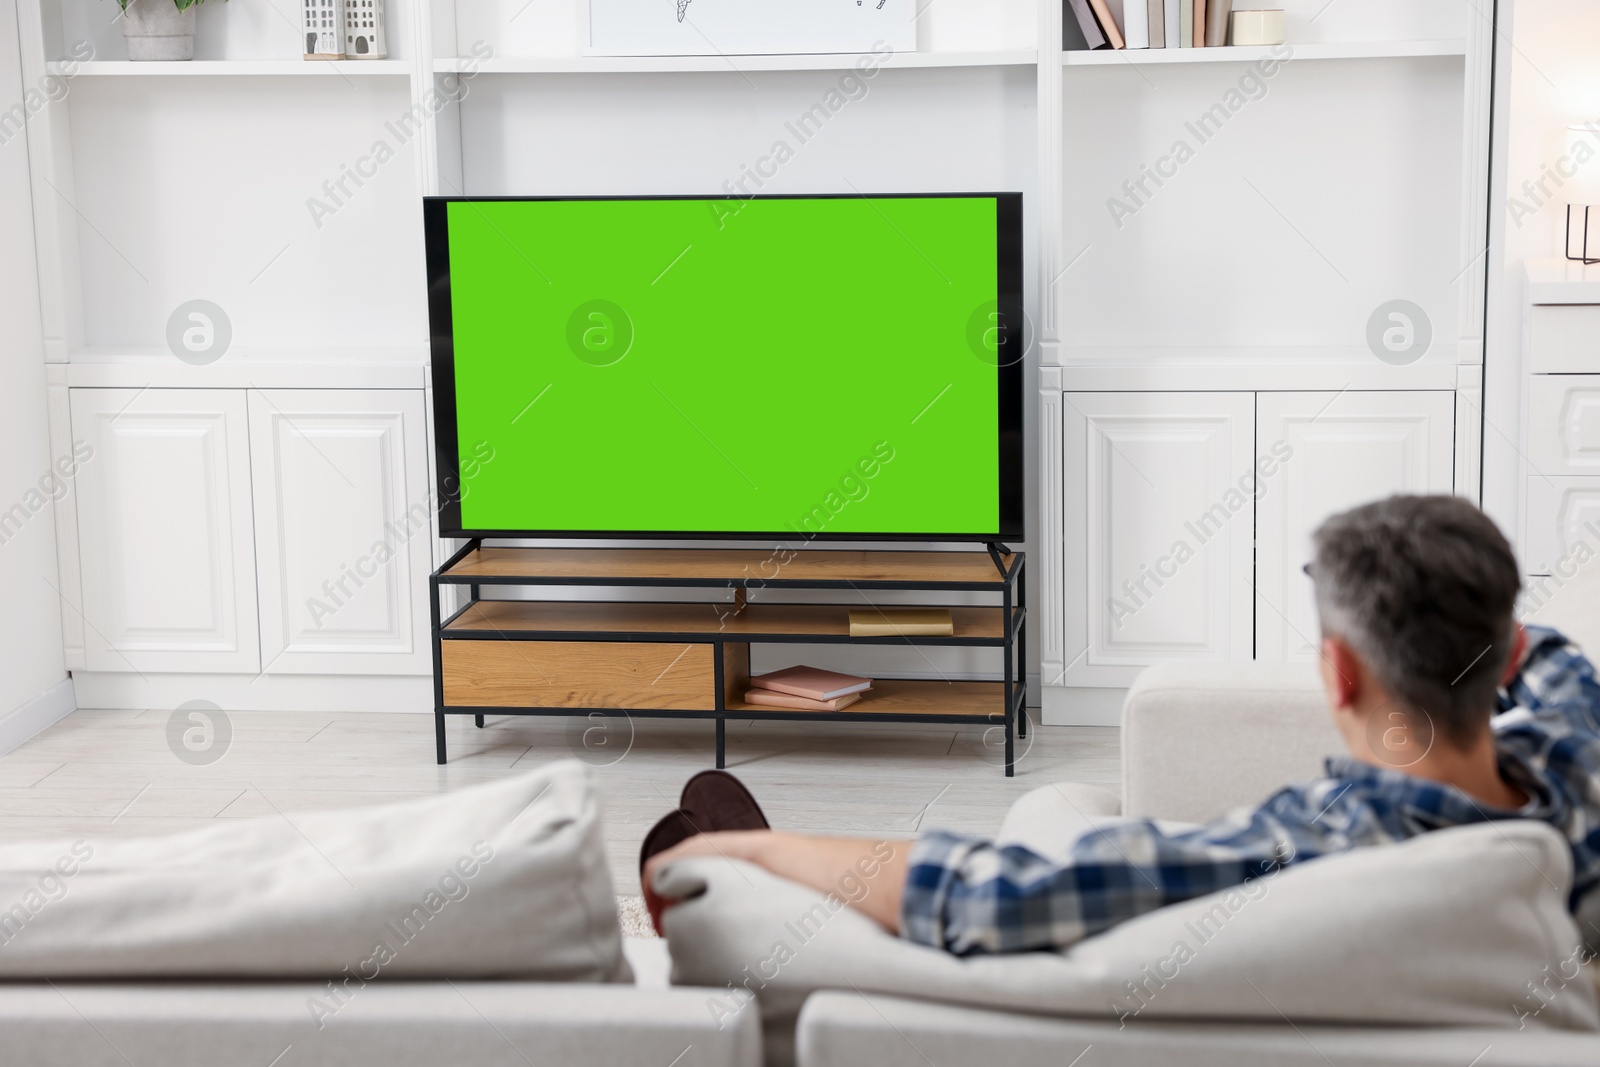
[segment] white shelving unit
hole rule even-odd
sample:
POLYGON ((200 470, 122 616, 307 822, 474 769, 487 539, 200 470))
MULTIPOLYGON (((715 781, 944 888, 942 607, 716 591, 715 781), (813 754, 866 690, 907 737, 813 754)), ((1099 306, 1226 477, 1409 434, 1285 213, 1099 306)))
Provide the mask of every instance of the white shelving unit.
MULTIPOLYGON (((409 494, 419 482, 390 462, 426 434, 427 334, 420 197, 432 194, 684 193, 993 190, 1022 190, 1038 407, 1028 414, 1029 524, 1047 720, 1095 721, 1138 665, 1170 654, 1244 656, 1265 606, 1212 577, 1141 615, 1145 643, 1105 650, 1084 591, 1131 566, 1119 549, 1091 559, 1086 515, 1130 530, 1176 517, 1082 467, 1085 426, 1198 435, 1229 456, 1255 450, 1262 396, 1284 426, 1323 393, 1366 449, 1429 447, 1428 478, 1440 470, 1438 410, 1479 403, 1483 287, 1471 261, 1483 242, 1491 30, 1467 0, 1286 0, 1290 57, 1265 47, 1063 53, 1060 4, 1049 0, 937 0, 919 15, 917 51, 877 57, 867 78, 859 55, 604 57, 582 55, 583 0, 388 0, 389 60, 308 63, 299 58, 298 27, 271 5, 203 4, 193 63, 128 63, 104 0, 20 0, 26 83, 61 80, 68 92, 29 119, 29 137, 55 452, 71 451, 73 394, 84 389, 130 390, 153 427, 199 409, 253 449, 280 439, 233 424, 240 410, 261 424, 287 391, 306 390, 301 418, 326 424, 320 448, 380 430, 400 453, 351 447, 352 482, 409 494), (1435 339, 1426 359, 1396 368, 1370 357, 1363 338, 1368 313, 1391 297, 1426 307, 1435 339), (223 359, 198 367, 172 357, 164 340, 170 315, 196 298, 224 308, 234 336, 223 359), (794 117, 831 98, 830 119, 776 172, 757 171, 794 117), (1134 202, 1125 190, 1188 138, 1193 155, 1134 202), (1227 117, 1202 141, 1186 128, 1220 106, 1227 117), (1228 623, 1217 633, 1187 634, 1196 612, 1228 623), (206 399, 161 407, 169 390, 194 390, 206 399), (1383 437, 1384 420, 1406 422, 1401 438, 1383 437)), ((145 657, 162 672, 119 671, 83 613, 85 572, 113 582, 134 580, 82 555, 108 546, 78 531, 75 495, 59 507, 68 655, 83 699, 140 707, 205 695, 229 707, 370 704, 376 683, 392 707, 431 707, 400 616, 352 608, 343 644, 285 615, 318 587, 294 567, 270 566, 259 618, 244 610, 228 633, 260 635, 257 672, 215 673, 197 623, 145 657)), ((1476 489, 1477 421, 1459 415, 1448 429, 1456 490, 1476 489)), ((337 537, 353 545, 373 520, 422 502, 351 497, 337 537)), ((235 523, 229 549, 294 553, 307 525, 249 531, 235 523)), ((1276 521, 1287 529, 1335 500, 1296 497, 1276 521)), ((421 603, 396 571, 386 579, 390 604, 421 603)), ((982 677, 985 663, 953 658, 940 666, 950 677, 982 677)), ((228 493, 270 492, 259 478, 228 493)))
POLYGON ((343 61, 265 60, 242 60, 198 60, 183 62, 136 62, 124 60, 92 60, 80 63, 53 61, 46 63, 46 72, 59 77, 221 77, 302 76, 335 78, 339 77, 410 76, 413 64, 394 60, 343 61))
MULTIPOLYGON (((1274 46, 1211 47, 1210 48, 1072 51, 1062 52, 1062 60, 1065 66, 1112 66, 1120 64, 1159 65, 1178 63, 1212 63, 1251 62, 1275 58, 1274 46)), ((1429 56, 1460 56, 1465 54, 1468 42, 1463 38, 1446 39, 1315 42, 1289 45, 1294 59, 1356 59, 1429 56)))

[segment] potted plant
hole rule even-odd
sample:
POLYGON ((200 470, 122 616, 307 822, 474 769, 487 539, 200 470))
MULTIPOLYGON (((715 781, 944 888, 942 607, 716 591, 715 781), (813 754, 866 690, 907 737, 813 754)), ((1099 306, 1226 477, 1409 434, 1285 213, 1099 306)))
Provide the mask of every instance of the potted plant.
POLYGON ((120 21, 129 59, 137 61, 183 61, 192 59, 196 16, 195 9, 202 0, 118 0, 122 10, 120 21))

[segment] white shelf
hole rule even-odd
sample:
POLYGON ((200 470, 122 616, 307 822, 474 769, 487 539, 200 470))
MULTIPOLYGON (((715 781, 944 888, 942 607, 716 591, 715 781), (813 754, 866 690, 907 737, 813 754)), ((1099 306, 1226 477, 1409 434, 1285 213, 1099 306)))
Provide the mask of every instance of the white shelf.
POLYGON ((1063 65, 1068 66, 1091 66, 1124 64, 1153 65, 1175 63, 1255 62, 1264 58, 1286 63, 1310 59, 1349 59, 1440 56, 1465 56, 1466 40, 1442 39, 1303 43, 1284 46, 1229 46, 1225 47, 1074 51, 1063 52, 1063 65), (1284 47, 1292 48, 1292 55, 1286 60, 1281 52, 1284 47))
POLYGON ((68 363, 52 365, 64 368, 65 384, 78 387, 243 388, 396 388, 419 389, 425 386, 430 352, 429 345, 389 347, 233 347, 214 363, 198 366, 183 362, 162 346, 89 346, 71 350, 68 363))
POLYGON ((701 56, 553 56, 499 57, 481 61, 470 57, 435 59, 434 70, 438 73, 556 74, 575 73, 746 72, 769 71, 844 70, 854 68, 864 57, 874 60, 879 69, 949 67, 1024 66, 1037 64, 1036 50, 974 52, 903 52, 884 56, 854 53, 767 55, 701 56))
POLYGON ((1404 367, 1381 363, 1366 346, 1304 345, 1195 347, 1064 347, 1059 363, 1067 391, 1233 391, 1452 390, 1456 388, 1458 351, 1454 342, 1436 342, 1422 360, 1404 367))
POLYGON ((50 74, 66 77, 184 76, 191 77, 234 76, 250 77, 255 76, 404 76, 410 73, 413 64, 405 60, 373 60, 315 61, 284 59, 280 60, 212 60, 139 62, 114 60, 99 60, 83 62, 54 61, 46 65, 50 74))

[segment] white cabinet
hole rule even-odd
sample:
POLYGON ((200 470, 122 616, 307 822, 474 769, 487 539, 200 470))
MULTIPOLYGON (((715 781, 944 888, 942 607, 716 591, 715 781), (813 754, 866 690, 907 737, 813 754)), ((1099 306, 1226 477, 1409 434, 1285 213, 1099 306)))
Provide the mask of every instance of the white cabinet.
POLYGON ((257 685, 261 675, 427 675, 431 671, 427 587, 433 547, 424 393, 416 389, 71 388, 72 435, 93 452, 80 463, 76 541, 83 588, 84 667, 90 672, 241 674, 257 685))
POLYGON ((1043 679, 1045 685, 1105 690, 1124 688, 1148 665, 1174 659, 1303 660, 1314 657, 1318 628, 1310 580, 1303 573, 1314 529, 1331 514, 1399 492, 1446 493, 1453 491, 1454 394, 1447 390, 1324 391, 1061 392, 1061 462, 1061 665, 1043 679))
POLYGON ((1065 675, 1046 683, 1112 687, 1128 685, 1143 665, 1173 658, 1249 659, 1251 655, 1250 584, 1253 525, 1251 487, 1254 401, 1252 393, 1067 393, 1063 399, 1063 438, 1066 511, 1063 524, 1064 571, 1066 576, 1065 675))
POLYGON ((78 520, 86 667, 98 671, 169 672, 254 672, 260 670, 245 395, 242 390, 73 389, 70 400, 73 436, 93 450, 78 472, 78 520))
POLYGON ((1398 493, 1449 493, 1453 486, 1454 397, 1450 392, 1343 392, 1265 392, 1258 394, 1258 452, 1285 454, 1279 479, 1268 484, 1256 507, 1257 536, 1255 613, 1256 658, 1267 660, 1308 660, 1316 654, 1318 628, 1311 581, 1301 570, 1311 556, 1311 534, 1326 517, 1356 505, 1398 493))
POLYGON ((260 590, 262 659, 266 673, 425 674, 431 671, 427 587, 432 545, 423 396, 411 390, 252 390, 248 397, 260 590))

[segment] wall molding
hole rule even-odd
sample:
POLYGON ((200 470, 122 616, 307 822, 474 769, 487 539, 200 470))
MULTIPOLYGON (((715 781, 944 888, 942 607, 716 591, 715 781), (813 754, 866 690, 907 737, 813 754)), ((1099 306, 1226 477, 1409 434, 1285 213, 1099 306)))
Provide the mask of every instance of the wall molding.
POLYGON ((73 680, 68 676, 21 705, 0 716, 0 755, 11 752, 77 709, 73 680))

